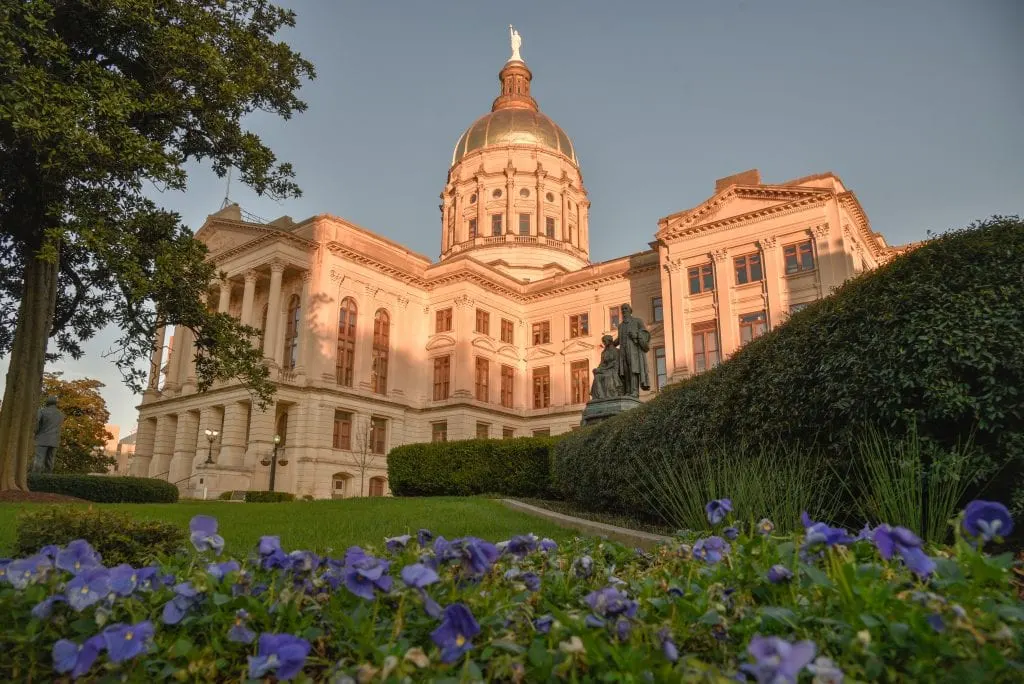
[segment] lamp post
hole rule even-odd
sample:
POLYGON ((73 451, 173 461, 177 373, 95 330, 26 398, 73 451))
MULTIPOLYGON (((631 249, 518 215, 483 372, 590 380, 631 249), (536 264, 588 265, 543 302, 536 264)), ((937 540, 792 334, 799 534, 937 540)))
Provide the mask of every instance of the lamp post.
POLYGON ((208 444, 208 456, 205 462, 206 465, 213 465, 214 463, 212 456, 212 444, 213 444, 220 432, 216 430, 207 429, 204 431, 208 444))
POLYGON ((270 466, 269 483, 269 491, 274 491, 277 465, 279 464, 283 467, 287 465, 288 461, 284 458, 278 458, 278 452, 281 441, 280 435, 275 434, 273 438, 274 445, 272 454, 270 458, 261 460, 261 464, 265 466, 270 466))

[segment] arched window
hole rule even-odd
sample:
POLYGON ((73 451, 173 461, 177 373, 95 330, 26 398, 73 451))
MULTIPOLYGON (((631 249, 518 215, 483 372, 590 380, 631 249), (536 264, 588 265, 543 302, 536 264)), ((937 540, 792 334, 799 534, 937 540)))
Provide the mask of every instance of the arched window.
POLYGON ((301 312, 300 299, 298 295, 292 295, 289 301, 284 353, 284 367, 287 369, 293 369, 297 366, 298 356, 298 351, 299 331, 301 312))
POLYGON ((342 386, 353 387, 354 359, 357 312, 357 306, 353 298, 347 297, 341 302, 339 313, 336 365, 336 382, 342 386))
POLYGON ((372 366, 374 392, 381 394, 386 394, 387 386, 389 352, 390 318, 386 310, 380 309, 375 313, 374 326, 372 366))
POLYGON ((350 487, 353 477, 352 475, 346 472, 339 472, 332 475, 332 498, 345 498, 351 494, 350 487))
POLYGON ((386 483, 386 478, 380 476, 376 476, 369 479, 369 497, 382 497, 385 495, 386 483))

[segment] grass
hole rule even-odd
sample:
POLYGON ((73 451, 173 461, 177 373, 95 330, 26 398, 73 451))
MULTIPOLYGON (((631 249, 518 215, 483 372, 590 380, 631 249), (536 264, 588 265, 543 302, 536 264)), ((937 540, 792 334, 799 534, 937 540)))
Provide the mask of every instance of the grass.
MULTIPOLYGON (((277 534, 286 549, 306 549, 322 552, 329 548, 338 551, 353 545, 381 544, 384 538, 408 533, 414 535, 419 528, 426 528, 447 538, 471 535, 492 541, 498 541, 529 532, 560 541, 573 538, 574 532, 528 514, 512 510, 495 501, 482 498, 445 497, 441 498, 356 498, 347 500, 253 504, 206 501, 190 501, 173 504, 93 504, 100 508, 119 510, 139 519, 158 519, 186 526, 195 514, 216 516, 231 555, 244 555, 264 535, 277 534)), ((15 538, 17 513, 40 504, 0 504, 0 555, 10 553, 15 538)))

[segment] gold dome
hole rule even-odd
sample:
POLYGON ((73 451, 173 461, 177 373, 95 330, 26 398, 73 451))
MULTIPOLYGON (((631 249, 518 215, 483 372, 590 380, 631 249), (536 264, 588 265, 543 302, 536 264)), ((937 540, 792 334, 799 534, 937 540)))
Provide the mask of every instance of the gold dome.
POLYGON ((534 145, 550 149, 567 157, 576 165, 577 161, 572 142, 564 131, 548 117, 542 113, 524 109, 515 109, 509 108, 490 112, 473 123, 460 138, 454 150, 452 161, 453 165, 468 153, 483 147, 517 145, 534 145))

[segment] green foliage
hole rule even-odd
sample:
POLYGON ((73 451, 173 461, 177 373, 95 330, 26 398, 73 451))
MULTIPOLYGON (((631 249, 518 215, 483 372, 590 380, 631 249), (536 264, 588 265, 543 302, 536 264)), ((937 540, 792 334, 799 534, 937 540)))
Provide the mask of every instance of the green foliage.
POLYGON ((287 492, 250 490, 245 492, 245 502, 252 503, 268 503, 287 502, 295 500, 295 495, 287 492))
POLYGON ((17 519, 15 554, 27 555, 46 545, 62 546, 76 539, 86 539, 101 555, 106 566, 111 568, 124 562, 138 568, 160 556, 170 556, 184 547, 186 539, 184 528, 166 522, 147 520, 136 520, 127 515, 111 511, 68 506, 25 510, 17 519))
POLYGON ((557 446, 554 476, 565 497, 597 509, 657 512, 636 488, 623 485, 622 462, 643 463, 659 452, 678 459, 742 445, 785 444, 791 452, 806 451, 836 465, 842 477, 847 477, 858 438, 868 426, 898 436, 916 424, 920 440, 951 453, 971 435, 973 447, 969 472, 984 478, 1000 472, 999 482, 986 492, 987 497, 1006 500, 1020 480, 1024 458, 1024 283, 1024 224, 1017 218, 996 217, 959 231, 951 232, 843 285, 835 294, 794 315, 788 322, 742 348, 717 368, 672 386, 639 408, 567 436, 557 446))
POLYGON ((218 495, 217 499, 220 500, 230 500, 234 492, 230 491, 226 491, 218 495))
POLYGON ((677 529, 696 530, 711 529, 705 510, 707 501, 724 498, 733 501, 736 518, 752 527, 764 517, 777 522, 778 532, 790 532, 799 524, 801 512, 807 511, 817 520, 834 520, 840 501, 835 497, 836 479, 828 466, 804 453, 789 451, 781 445, 751 449, 741 446, 735 449, 719 449, 696 454, 688 458, 676 458, 664 451, 649 452, 642 458, 627 462, 627 482, 643 496, 649 507, 677 529))
POLYGON ((552 493, 551 462, 554 446, 561 437, 520 437, 512 439, 481 439, 411 444, 401 446, 391 450, 388 456, 388 480, 392 493, 397 496, 433 496, 495 493, 509 496, 546 497, 552 493))
POLYGON ((29 486, 31 491, 61 494, 94 502, 109 503, 176 503, 180 493, 177 487, 165 481, 149 478, 85 475, 66 475, 31 473, 28 479, 29 486))
POLYGON ((113 436, 105 429, 110 417, 105 401, 99 391, 104 385, 101 381, 88 378, 66 381, 61 378, 62 373, 46 373, 43 378, 42 404, 48 396, 56 396, 58 400, 57 406, 65 415, 60 434, 60 443, 55 456, 54 473, 81 473, 104 472, 116 461, 104 452, 105 443, 113 436))

